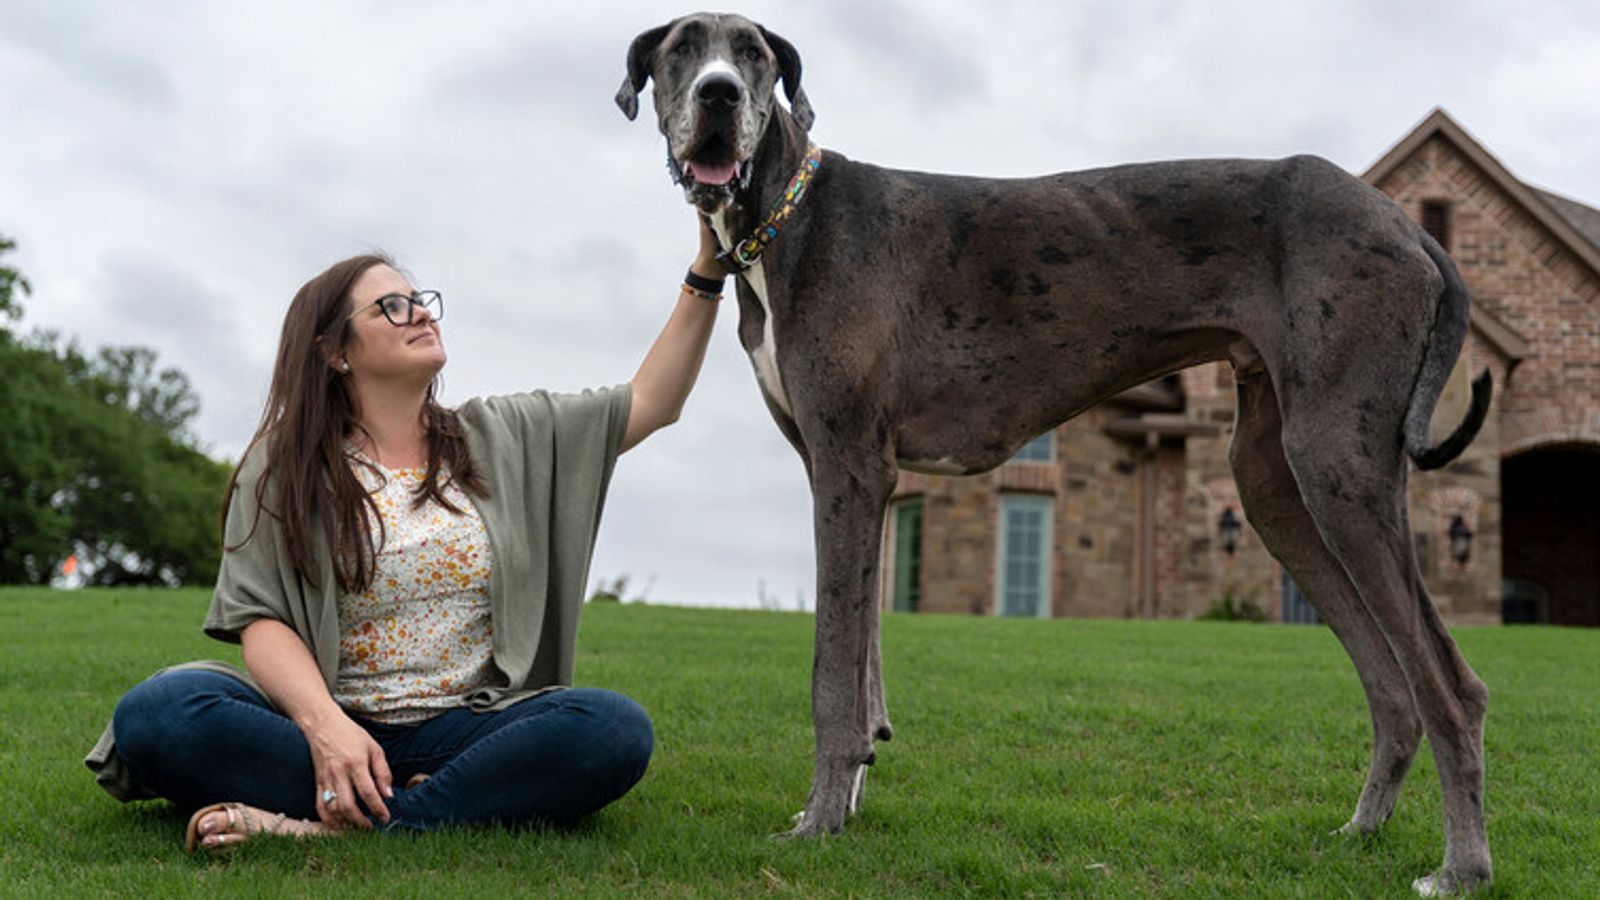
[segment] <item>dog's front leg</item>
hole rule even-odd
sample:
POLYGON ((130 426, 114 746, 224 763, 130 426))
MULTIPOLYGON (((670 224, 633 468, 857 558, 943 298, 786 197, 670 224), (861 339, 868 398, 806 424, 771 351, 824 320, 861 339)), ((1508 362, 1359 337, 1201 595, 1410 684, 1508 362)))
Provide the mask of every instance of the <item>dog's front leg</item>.
POLYGON ((873 685, 878 623, 877 588, 882 516, 895 481, 895 467, 881 459, 814 454, 812 479, 818 568, 812 707, 816 743, 814 780, 806 806, 788 837, 837 832, 858 804, 866 767, 874 761, 873 732, 887 733, 879 685, 873 685))

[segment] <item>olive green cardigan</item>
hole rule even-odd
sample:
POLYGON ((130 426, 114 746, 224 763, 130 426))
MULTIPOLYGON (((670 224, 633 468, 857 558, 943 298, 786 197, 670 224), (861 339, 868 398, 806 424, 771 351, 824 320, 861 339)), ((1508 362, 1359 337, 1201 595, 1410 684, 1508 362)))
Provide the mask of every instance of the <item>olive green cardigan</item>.
MULTIPOLYGON (((609 482, 625 433, 631 399, 628 385, 573 394, 530 393, 470 400, 457 409, 472 458, 484 478, 490 497, 471 497, 488 533, 493 559, 489 585, 493 657, 499 683, 465 695, 462 704, 478 711, 498 710, 543 690, 572 684, 576 635, 594 542, 609 482)), ((331 693, 339 664, 338 585, 319 522, 312 522, 314 583, 302 578, 294 568, 275 520, 263 512, 257 528, 256 487, 266 464, 259 446, 243 459, 225 526, 225 551, 204 630, 215 639, 236 643, 243 628, 257 619, 272 618, 290 626, 308 646, 331 693)), ((111 725, 85 761, 103 787, 121 799, 150 795, 131 782, 116 756, 111 725)))

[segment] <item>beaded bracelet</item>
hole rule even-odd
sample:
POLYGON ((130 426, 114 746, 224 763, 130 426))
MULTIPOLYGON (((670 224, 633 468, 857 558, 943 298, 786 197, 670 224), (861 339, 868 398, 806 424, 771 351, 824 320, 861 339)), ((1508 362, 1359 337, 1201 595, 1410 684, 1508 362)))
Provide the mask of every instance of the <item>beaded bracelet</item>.
POLYGON ((719 301, 722 297, 722 293, 701 290, 686 283, 680 287, 682 291, 700 299, 710 301, 719 301))

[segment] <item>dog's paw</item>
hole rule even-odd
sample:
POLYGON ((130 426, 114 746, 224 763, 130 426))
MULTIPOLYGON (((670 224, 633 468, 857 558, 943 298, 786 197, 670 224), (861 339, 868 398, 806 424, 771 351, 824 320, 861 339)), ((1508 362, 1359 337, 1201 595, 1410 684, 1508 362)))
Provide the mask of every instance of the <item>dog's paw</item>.
POLYGON ((1489 877, 1464 877, 1441 869, 1429 875, 1416 879, 1412 884, 1413 891, 1422 897, 1444 897, 1463 896, 1488 886, 1490 882, 1489 877))
POLYGON ((1329 833, 1329 837, 1338 838, 1350 838, 1360 840, 1369 838, 1376 833, 1377 829, 1364 826, 1352 819, 1337 829, 1329 833))
POLYGON ((771 836, 774 840, 783 841, 818 837, 837 834, 842 830, 842 822, 831 827, 827 827, 816 823, 815 819, 808 816, 804 810, 792 816, 794 827, 787 831, 778 833, 771 836))

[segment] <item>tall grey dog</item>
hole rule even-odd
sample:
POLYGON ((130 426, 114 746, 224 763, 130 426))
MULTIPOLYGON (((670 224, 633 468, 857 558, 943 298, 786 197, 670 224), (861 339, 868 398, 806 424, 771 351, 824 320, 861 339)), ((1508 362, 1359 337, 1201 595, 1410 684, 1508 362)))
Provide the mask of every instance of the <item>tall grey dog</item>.
POLYGON ((814 114, 800 85, 801 59, 791 43, 740 16, 696 14, 645 32, 632 41, 618 104, 631 120, 649 80, 672 174, 721 237, 729 270, 739 271, 740 333, 773 418, 804 459, 814 499, 818 575, 813 700, 815 772, 810 796, 790 836, 837 831, 857 807, 876 741, 890 738, 879 667, 877 589, 881 523, 899 468, 946 474, 978 473, 1004 463, 1021 444, 1103 399, 1155 377, 1206 361, 1229 359, 1238 383, 1238 418, 1230 458, 1248 519, 1346 647, 1366 692, 1375 734, 1370 772, 1346 832, 1369 834, 1387 820, 1423 733, 1433 747, 1442 784, 1446 847, 1442 869, 1413 885, 1427 895, 1487 884, 1492 872, 1483 816, 1485 688, 1458 652, 1428 596, 1414 560, 1404 494, 1408 459, 1430 469, 1452 460, 1478 431, 1490 399, 1487 372, 1474 383, 1469 416, 1442 445, 1429 445, 1428 422, 1468 327, 1468 295, 1448 255, 1382 194, 1320 158, 1166 162, 1008 181, 880 169, 830 152, 814 156, 806 135, 814 114), (774 100, 780 79, 791 109, 774 100))

